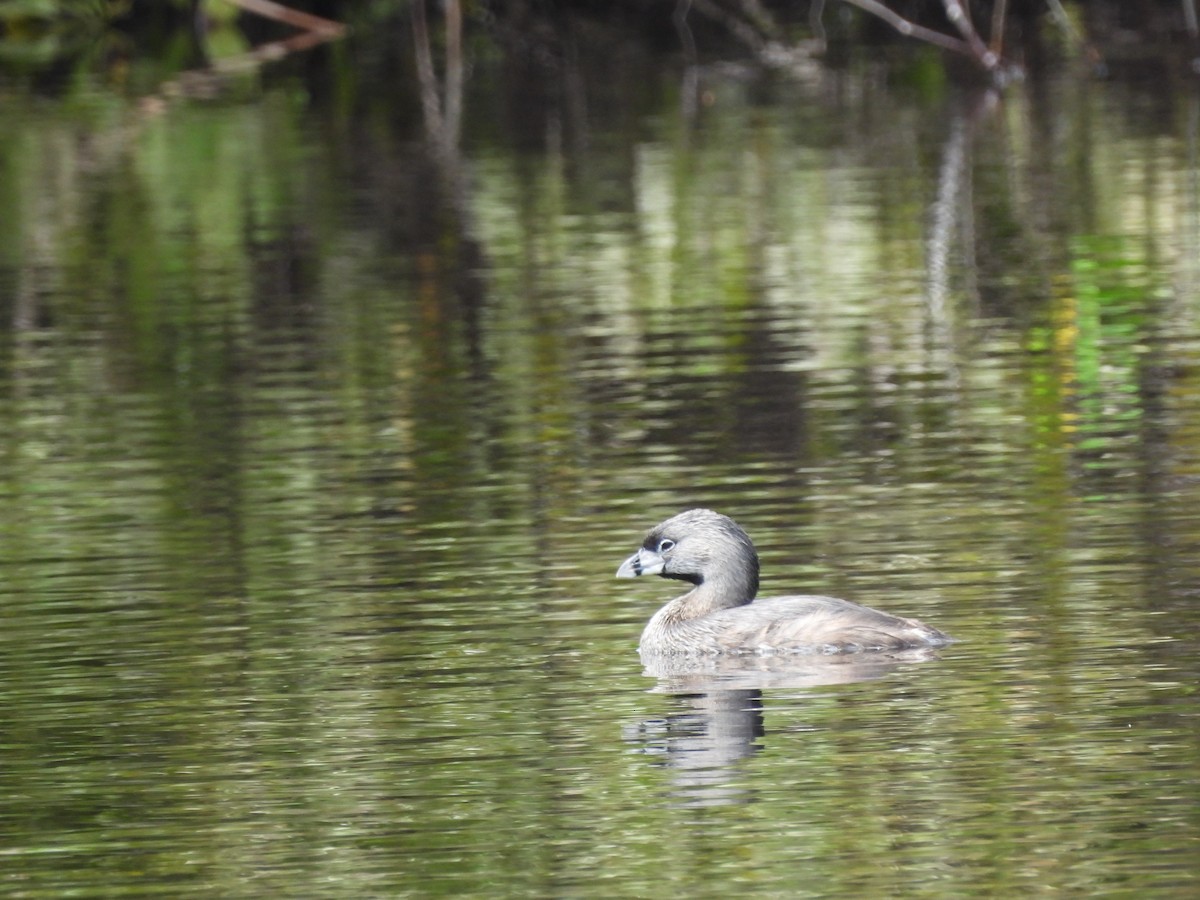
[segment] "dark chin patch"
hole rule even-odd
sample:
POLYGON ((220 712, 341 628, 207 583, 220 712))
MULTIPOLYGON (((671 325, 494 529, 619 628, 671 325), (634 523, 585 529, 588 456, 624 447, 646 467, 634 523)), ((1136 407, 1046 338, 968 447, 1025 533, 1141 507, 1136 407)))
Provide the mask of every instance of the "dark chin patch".
POLYGON ((698 586, 703 583, 703 579, 700 575, 693 573, 669 573, 664 571, 660 574, 664 577, 669 579, 682 581, 698 586))

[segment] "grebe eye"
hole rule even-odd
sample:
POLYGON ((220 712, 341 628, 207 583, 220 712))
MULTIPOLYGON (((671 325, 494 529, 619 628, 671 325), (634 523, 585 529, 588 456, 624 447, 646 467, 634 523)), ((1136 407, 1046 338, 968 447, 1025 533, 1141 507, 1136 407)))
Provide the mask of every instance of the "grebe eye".
POLYGON ((675 542, 669 539, 665 539, 659 542, 658 551, 661 554, 670 551, 675 546, 675 542))

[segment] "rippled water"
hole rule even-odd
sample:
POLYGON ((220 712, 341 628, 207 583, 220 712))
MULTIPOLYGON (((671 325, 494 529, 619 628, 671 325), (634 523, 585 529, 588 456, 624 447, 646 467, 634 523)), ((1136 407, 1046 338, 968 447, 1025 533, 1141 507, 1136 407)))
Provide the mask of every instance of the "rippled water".
POLYGON ((1160 97, 1121 82, 1019 87, 1000 104, 932 103, 866 83, 779 86, 765 99, 715 72, 712 107, 687 121, 663 86, 635 129, 597 113, 588 137, 538 145, 477 133, 454 164, 430 162, 414 134, 340 134, 275 92, 242 104, 180 103, 130 137, 81 173, 56 115, 23 108, 24 138, 3 143, 20 203, 0 272, 5 320, 0 353, 0 700, 5 710, 0 801, 0 884, 8 895, 401 896, 829 896, 1194 895, 1200 875, 1200 712, 1197 707, 1200 421, 1195 96, 1160 97), (931 659, 819 660, 661 678, 642 672, 635 649, 640 628, 675 585, 611 577, 649 525, 697 503, 736 515, 763 554, 765 594, 811 588, 924 619, 961 639, 931 659))

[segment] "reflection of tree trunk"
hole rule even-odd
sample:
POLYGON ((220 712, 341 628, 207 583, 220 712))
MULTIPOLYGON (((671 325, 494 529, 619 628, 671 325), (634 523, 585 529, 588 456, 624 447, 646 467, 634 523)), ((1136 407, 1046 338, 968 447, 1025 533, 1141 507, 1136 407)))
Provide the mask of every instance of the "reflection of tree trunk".
POLYGON ((686 120, 691 122, 695 117, 698 107, 699 91, 699 76, 697 47, 690 27, 687 21, 687 15, 693 0, 678 0, 673 16, 673 22, 684 51, 685 65, 681 92, 683 113, 686 120))
POLYGON ((950 132, 944 144, 938 178, 937 195, 932 207, 932 219, 927 245, 928 305, 935 329, 941 330, 947 319, 946 307, 950 289, 949 283, 950 257, 956 223, 961 226, 969 217, 969 211, 961 208, 959 201, 967 168, 968 130, 964 115, 960 111, 952 119, 950 132))
POLYGON ((36 292, 27 278, 18 278, 18 285, 15 294, 12 322, 13 334, 22 335, 31 330, 35 324, 37 303, 36 298, 36 292))
POLYGON ((445 5, 446 31, 446 70, 445 115, 446 141, 453 146, 457 147, 460 132, 462 97, 464 91, 462 45, 462 12, 459 0, 446 0, 445 5))
MULTIPOLYGON (((1186 144, 1188 165, 1186 169, 1188 189, 1185 195, 1185 222, 1183 247, 1191 249, 1180 256, 1184 263, 1181 267, 1180 286, 1180 296, 1194 297, 1200 290, 1200 100, 1193 94, 1188 100, 1187 113, 1186 144)), ((1192 328, 1198 327, 1193 323, 1192 328)))
POLYGON ((439 155, 446 156, 456 155, 461 123, 462 96, 464 86, 462 48, 462 14, 459 0, 445 0, 446 55, 444 92, 439 90, 434 65, 424 0, 416 0, 412 4, 412 13, 416 66, 427 133, 439 155))
POLYGON ((445 68, 443 84, 439 85, 434 60, 425 0, 414 0, 411 6, 415 61, 428 145, 446 197, 445 210, 450 213, 448 225, 453 230, 458 254, 448 263, 463 316, 473 374, 483 376, 482 339, 479 314, 486 294, 480 275, 486 259, 483 247, 476 237, 468 180, 459 148, 464 87, 464 66, 462 44, 463 18, 460 0, 444 0, 445 68))
MULTIPOLYGON (((974 257, 974 216, 970 162, 975 130, 981 118, 996 107, 998 100, 997 91, 986 91, 970 109, 956 112, 943 148, 936 198, 932 206, 932 216, 927 243, 927 298, 930 321, 937 349, 948 351, 952 340, 948 302, 950 294, 950 258, 957 234, 964 255, 974 257)), ((977 268, 972 257, 964 268, 972 274, 977 268)), ((976 287, 970 291, 978 299, 976 287)))
POLYGON ((427 132, 431 134, 442 134, 443 125, 430 44, 429 33, 424 0, 416 0, 411 5, 416 69, 421 90, 421 101, 427 132))

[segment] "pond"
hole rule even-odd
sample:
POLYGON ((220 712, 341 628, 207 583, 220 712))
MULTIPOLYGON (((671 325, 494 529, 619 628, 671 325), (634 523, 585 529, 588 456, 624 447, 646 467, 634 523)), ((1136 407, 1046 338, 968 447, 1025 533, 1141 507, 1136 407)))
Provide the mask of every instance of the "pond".
POLYGON ((262 71, 224 91, 124 99, 97 83, 55 102, 9 86, 1 91, 0 198, 0 692, 5 715, 0 798, 0 890, 11 896, 279 896, 814 897, 1195 896, 1200 884, 1200 103, 1195 86, 1054 72, 995 94, 894 84, 871 62, 770 78, 734 65, 688 70, 647 48, 596 42, 555 85, 483 57, 469 74, 460 141, 431 143, 410 74, 385 91, 348 83, 322 96, 300 62, 262 71), (763 593, 824 592, 923 620, 959 639, 928 658, 820 658, 678 679, 644 672, 636 647, 643 624, 679 585, 613 575, 652 524, 693 505, 725 511, 749 530, 763 559, 763 593))

